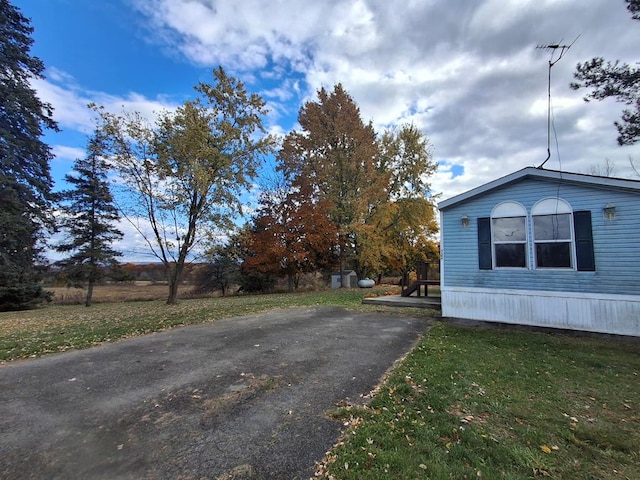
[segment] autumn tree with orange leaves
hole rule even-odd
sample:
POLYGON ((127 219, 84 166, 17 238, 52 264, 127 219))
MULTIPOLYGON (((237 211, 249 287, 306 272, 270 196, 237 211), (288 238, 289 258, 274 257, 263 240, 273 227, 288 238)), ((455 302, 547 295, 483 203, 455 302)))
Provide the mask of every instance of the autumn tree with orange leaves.
POLYGON ((287 134, 278 156, 278 169, 285 181, 286 196, 264 204, 263 217, 264 245, 274 245, 270 240, 276 231, 268 219, 278 218, 280 237, 287 236, 290 242, 274 242, 282 249, 279 254, 264 255, 263 258, 282 259, 288 250, 290 256, 302 251, 291 250, 291 240, 305 238, 304 255, 308 255, 312 245, 316 252, 324 250, 329 261, 332 253, 337 253, 340 271, 353 267, 360 277, 387 269, 405 269, 409 263, 425 256, 434 249, 424 248, 437 231, 433 201, 428 180, 438 166, 432 160, 430 144, 414 125, 408 125, 386 132, 378 139, 371 123, 365 124, 360 115, 360 109, 339 83, 330 93, 323 88, 318 91, 318 99, 304 104, 299 113, 298 119, 301 129, 287 134), (315 230, 325 232, 320 238, 325 243, 315 244, 312 236, 301 237, 299 232, 315 230), (280 213, 276 205, 296 214, 288 218, 280 213))
POLYGON ((251 255, 244 259, 243 268, 248 269, 252 268, 264 273, 287 278, 289 292, 297 288, 302 274, 312 272, 331 267, 335 260, 332 250, 335 246, 337 236, 335 228, 328 218, 328 202, 322 199, 316 200, 304 189, 291 189, 282 176, 278 178, 278 182, 262 192, 260 200, 261 206, 254 220, 251 238, 251 255))
POLYGON ((361 119, 359 107, 339 83, 330 93, 324 87, 318 91, 318 100, 305 103, 299 113, 298 120, 302 131, 293 131, 286 136, 278 156, 280 170, 295 191, 304 192, 312 205, 326 204, 326 217, 336 232, 335 243, 340 271, 346 270, 347 262, 359 256, 359 225, 366 223, 373 209, 386 199, 385 187, 388 182, 388 175, 377 168, 376 162, 378 150, 376 135, 371 123, 365 124, 361 119))

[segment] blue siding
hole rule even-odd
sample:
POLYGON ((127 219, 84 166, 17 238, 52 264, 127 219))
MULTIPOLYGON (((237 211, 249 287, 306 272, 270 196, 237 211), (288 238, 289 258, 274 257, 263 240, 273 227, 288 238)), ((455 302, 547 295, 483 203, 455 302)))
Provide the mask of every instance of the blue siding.
POLYGON ((494 190, 444 209, 442 213, 442 243, 444 286, 521 289, 640 295, 640 193, 573 184, 567 184, 552 180, 530 178, 494 190), (490 216, 493 207, 504 201, 517 201, 524 206, 529 214, 534 204, 541 199, 558 196, 568 202, 574 210, 590 210, 592 214, 592 226, 596 272, 581 272, 569 270, 535 270, 534 265, 531 237, 531 223, 528 217, 529 242, 528 249, 529 269, 507 269, 479 270, 478 265, 477 218, 490 216), (608 202, 616 205, 616 217, 612 220, 605 220, 602 209, 608 202), (470 222, 466 229, 461 226, 460 217, 465 214, 469 216, 470 222))

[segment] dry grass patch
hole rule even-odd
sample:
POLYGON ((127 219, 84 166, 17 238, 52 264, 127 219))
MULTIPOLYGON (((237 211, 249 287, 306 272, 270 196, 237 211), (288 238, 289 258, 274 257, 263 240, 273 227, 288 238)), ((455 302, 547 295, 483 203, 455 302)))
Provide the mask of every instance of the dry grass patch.
MULTIPOLYGON (((94 303, 109 303, 139 301, 162 300, 167 298, 168 294, 168 288, 167 284, 146 282, 136 282, 132 284, 119 284, 99 285, 95 286, 92 298, 94 303)), ((52 303, 56 305, 66 305, 83 304, 86 296, 86 290, 82 288, 58 287, 51 287, 45 289, 54 293, 52 303)), ((193 286, 189 285, 179 286, 179 298, 194 298, 193 286)))

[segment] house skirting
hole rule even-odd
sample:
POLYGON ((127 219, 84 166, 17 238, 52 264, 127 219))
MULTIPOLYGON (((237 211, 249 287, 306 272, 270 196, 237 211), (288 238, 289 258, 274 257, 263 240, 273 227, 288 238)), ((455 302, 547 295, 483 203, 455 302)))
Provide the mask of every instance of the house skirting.
POLYGON ((441 293, 442 303, 442 316, 505 323, 578 330, 623 335, 640 336, 640 296, 547 291, 473 288, 465 287, 442 287, 441 293))

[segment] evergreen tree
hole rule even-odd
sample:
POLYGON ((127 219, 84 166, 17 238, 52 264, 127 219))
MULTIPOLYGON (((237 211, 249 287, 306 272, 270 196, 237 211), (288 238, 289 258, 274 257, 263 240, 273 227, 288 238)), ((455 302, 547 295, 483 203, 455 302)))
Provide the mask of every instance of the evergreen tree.
POLYGON ((33 30, 28 19, 15 7, 6 0, 0 0, 0 203, 2 207, 0 214, 0 310, 29 308, 46 299, 47 295, 37 283, 36 265, 39 259, 43 227, 51 227, 51 192, 52 182, 48 165, 52 157, 50 148, 41 139, 44 129, 58 130, 52 116, 52 106, 39 100, 29 81, 34 78, 43 78, 44 65, 41 60, 30 54, 33 30))
POLYGON ((117 257, 122 254, 111 247, 112 242, 124 236, 113 224, 119 219, 118 211, 113 202, 107 179, 108 165, 103 155, 104 149, 104 139, 100 131, 96 131, 89 142, 86 159, 76 159, 74 166, 75 175, 67 174, 64 180, 75 187, 60 194, 63 216, 61 225, 68 235, 67 241, 55 247, 59 252, 71 252, 71 256, 59 263, 66 269, 70 279, 79 283, 87 283, 86 306, 91 306, 94 285, 102 278, 105 267, 111 267, 117 264, 117 257))
MULTIPOLYGON (((625 63, 606 61, 600 56, 583 63, 578 63, 574 75, 576 82, 571 83, 571 89, 592 88, 591 92, 584 97, 585 101, 613 98, 629 107, 623 111, 620 121, 614 122, 619 134, 617 141, 619 145, 632 145, 640 140, 640 68, 625 63)), ((640 0, 626 0, 627 8, 632 15, 633 20, 640 20, 640 0)))

